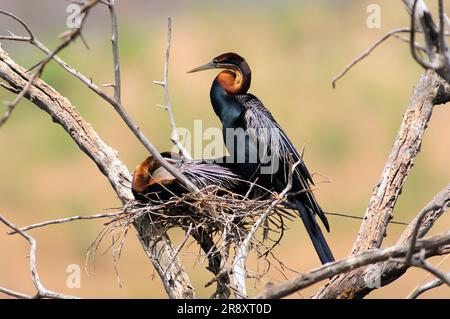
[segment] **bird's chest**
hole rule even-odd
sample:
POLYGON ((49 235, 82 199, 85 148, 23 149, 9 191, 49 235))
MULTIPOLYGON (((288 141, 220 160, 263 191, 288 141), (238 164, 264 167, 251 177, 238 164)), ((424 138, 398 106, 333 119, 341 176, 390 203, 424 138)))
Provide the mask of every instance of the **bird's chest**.
POLYGON ((238 163, 252 163, 251 159, 255 157, 255 162, 256 164, 257 149, 256 145, 254 141, 250 136, 248 131, 246 125, 243 112, 237 116, 231 117, 226 117, 222 119, 222 125, 223 123, 222 131, 225 145, 229 153, 236 159, 238 163))

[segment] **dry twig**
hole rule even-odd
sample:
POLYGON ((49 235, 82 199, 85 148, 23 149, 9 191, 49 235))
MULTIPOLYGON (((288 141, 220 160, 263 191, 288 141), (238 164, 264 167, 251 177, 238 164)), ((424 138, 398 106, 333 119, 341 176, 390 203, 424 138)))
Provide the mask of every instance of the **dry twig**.
MULTIPOLYGON (((425 292, 438 287, 444 284, 444 283, 445 282, 438 278, 436 278, 436 279, 429 282, 418 287, 406 297, 409 299, 415 299, 425 292)), ((450 278, 450 273, 449 272, 446 276, 450 278)))
POLYGON ((179 139, 179 135, 175 121, 170 100, 169 91, 169 81, 168 83, 169 75, 169 64, 171 43, 171 39, 172 21, 170 17, 168 19, 168 25, 167 42, 165 58, 164 73, 164 81, 154 81, 154 84, 162 86, 164 90, 165 106, 162 107, 167 111, 171 128, 171 134, 170 139, 179 150, 184 159, 188 160, 192 160, 192 157, 187 150, 181 143, 179 139))
MULTIPOLYGON (((32 281, 35 288, 37 292, 32 298, 36 298, 69 299, 73 299, 77 297, 56 292, 46 289, 42 283, 41 283, 37 269, 36 260, 36 256, 37 244, 35 239, 30 235, 16 227, 14 224, 7 220, 4 216, 0 215, 0 222, 1 222, 28 241, 30 246, 29 263, 32 281)), ((8 289, 0 287, 0 291, 14 297, 21 298, 30 298, 30 296, 12 291, 8 289)))

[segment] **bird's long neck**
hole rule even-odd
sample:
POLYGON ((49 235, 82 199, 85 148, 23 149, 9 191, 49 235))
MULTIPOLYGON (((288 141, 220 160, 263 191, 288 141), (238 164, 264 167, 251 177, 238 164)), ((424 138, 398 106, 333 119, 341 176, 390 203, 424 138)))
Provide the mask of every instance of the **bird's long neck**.
POLYGON ((259 166, 259 163, 253 163, 250 159, 254 157, 253 155, 256 151, 254 146, 251 142, 247 133, 244 118, 245 110, 245 106, 239 102, 233 95, 226 91, 216 77, 213 83, 210 94, 213 108, 216 114, 221 119, 223 135, 225 145, 230 155, 226 158, 226 162, 230 163, 231 167, 237 171, 243 178, 248 180, 253 179, 259 166), (236 164, 238 163, 246 163, 246 165, 236 164))
POLYGON ((211 102, 214 110, 216 114, 222 122, 224 128, 235 128, 235 122, 240 116, 244 110, 244 106, 237 102, 235 98, 225 90, 218 77, 213 81, 210 93, 211 102))
POLYGON ((210 93, 211 101, 215 112, 222 122, 224 127, 231 127, 236 128, 236 119, 241 115, 244 110, 244 106, 237 102, 233 95, 239 95, 247 93, 250 87, 251 81, 251 71, 246 61, 244 60, 238 65, 233 65, 219 73, 214 80, 210 93))

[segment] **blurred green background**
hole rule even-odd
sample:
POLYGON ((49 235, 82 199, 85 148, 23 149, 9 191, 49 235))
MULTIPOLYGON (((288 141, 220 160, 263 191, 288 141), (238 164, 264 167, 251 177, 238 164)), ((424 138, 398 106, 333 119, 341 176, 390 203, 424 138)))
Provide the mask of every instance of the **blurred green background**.
MULTIPOLYGON (((389 40, 342 79, 333 90, 329 81, 349 62, 390 29, 409 25, 408 15, 400 1, 382 0, 354 1, 124 1, 118 0, 123 98, 124 105, 153 143, 161 150, 171 148, 166 112, 154 105, 163 103, 163 91, 151 83, 162 78, 166 37, 167 16, 173 17, 172 46, 170 72, 170 93, 178 127, 192 128, 194 120, 201 119, 204 127, 218 127, 219 123, 210 106, 209 93, 213 72, 191 75, 185 72, 223 52, 234 51, 246 57, 253 72, 251 92, 261 98, 298 147, 306 145, 305 158, 310 170, 331 179, 332 183, 321 183, 316 196, 325 210, 362 216, 373 188, 380 175, 409 99, 410 93, 423 70, 410 57, 408 45, 396 39, 389 40), (378 4, 381 9, 381 29, 369 29, 366 24, 368 4, 378 4)), ((52 123, 48 115, 27 101, 22 101, 0 133, 0 212, 20 226, 49 219, 102 212, 120 205, 108 182, 89 158, 83 154, 60 127, 52 123)), ((81 221, 32 231, 38 242, 38 266, 43 283, 50 289, 84 297, 166 298, 161 282, 140 247, 134 231, 129 234, 118 268, 123 287, 117 284, 111 254, 98 255, 96 270, 90 265, 89 275, 83 271, 79 290, 66 287, 66 267, 70 264, 84 265, 86 250, 103 226, 101 221, 81 221)), ((395 210, 395 220, 408 222, 450 179, 450 107, 436 106, 419 155, 395 210)), ((106 142, 118 150, 121 158, 131 170, 148 154, 108 105, 55 64, 49 64, 42 78, 70 99, 106 142)), ((90 51, 79 40, 60 55, 97 84, 113 82, 109 16, 106 6, 97 6, 89 17, 83 33, 90 51)), ((66 30, 67 0, 3 0, 0 7, 25 19, 42 42, 52 49, 61 41, 56 37, 66 30)), ((28 246, 22 238, 6 236, 6 227, 0 224, 0 285, 33 294, 28 267, 28 246)), ((290 229, 275 253, 287 266, 299 272, 305 272, 320 265, 301 223, 289 223, 290 229)), ((330 216, 332 231, 327 237, 337 259, 348 256, 361 221, 330 216)), ((199 248, 192 244, 181 256, 200 297, 208 297, 213 290, 202 286, 212 278, 195 254, 199 248)), ((403 298, 428 276, 422 270, 410 270, 402 279, 371 294, 370 298, 403 298)), ((40 60, 43 54, 26 44, 3 42, 2 47, 18 62, 28 67, 40 60)), ((248 281, 252 295, 270 281, 275 282, 284 278, 274 263, 265 281, 248 281)), ((0 32, 24 33, 14 22, 2 16, 0 20, 0 32)), ((404 227, 391 224, 384 245, 394 244, 404 227)), ((423 296, 450 298, 449 288, 441 287, 423 296)), ((433 232, 447 230, 450 220, 448 214, 433 228, 433 232)), ((291 297, 306 298, 317 289, 317 285, 291 297)), ((175 246, 185 236, 181 231, 171 231, 175 246)), ((0 100, 12 100, 14 96, 1 89, 0 100)), ((450 261, 440 266, 443 271, 450 272, 450 261)), ((259 263, 253 258, 250 269, 255 271, 259 263)), ((296 273, 285 269, 284 276, 291 277, 296 273)), ((443 258, 434 258, 433 263, 439 263, 443 258)))

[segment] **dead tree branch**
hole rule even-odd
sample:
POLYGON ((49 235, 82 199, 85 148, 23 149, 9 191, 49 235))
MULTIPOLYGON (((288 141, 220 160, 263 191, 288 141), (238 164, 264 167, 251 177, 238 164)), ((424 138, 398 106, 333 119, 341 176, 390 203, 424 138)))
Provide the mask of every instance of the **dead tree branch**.
MULTIPOLYGON (((444 283, 441 279, 437 278, 436 279, 420 286, 421 287, 417 287, 411 294, 406 297, 409 299, 415 299, 425 292, 438 287, 444 284, 444 283)), ((450 277, 450 273, 448 273, 447 276, 450 277)))
MULTIPOLYGON (((278 285, 273 285, 268 287, 262 292, 255 297, 258 298, 281 298, 302 289, 310 286, 320 281, 331 277, 337 274, 348 272, 352 270, 366 265, 373 264, 393 258, 398 257, 400 258, 405 257, 409 249, 409 245, 396 245, 385 249, 376 249, 368 250, 342 260, 327 264, 306 274, 302 274, 292 279, 286 281, 278 285)), ((417 243, 415 253, 425 250, 425 255, 430 256, 435 255, 438 248, 450 243, 450 231, 424 239, 420 239, 417 243)))
MULTIPOLYGON (((97 214, 85 216, 80 216, 80 215, 52 220, 45 221, 43 222, 37 223, 23 227, 20 228, 20 230, 25 231, 32 230, 32 229, 44 227, 50 225, 61 224, 74 221, 77 220, 88 220, 106 218, 116 217, 123 213, 119 212, 120 213, 112 212, 114 213, 97 214)), ((11 235, 15 234, 18 232, 12 231, 7 234, 11 235)))
MULTIPOLYGON (((349 70, 388 38, 409 31, 411 53, 418 63, 428 70, 421 78, 414 90, 403 120, 380 179, 374 190, 352 250, 350 257, 326 265, 277 285, 268 287, 256 298, 280 298, 328 278, 332 281, 317 292, 314 298, 361 298, 374 289, 387 284, 400 277, 410 267, 419 267, 439 278, 413 292, 414 296, 443 283, 450 285, 449 276, 427 262, 425 258, 450 253, 450 231, 424 239, 425 234, 450 205, 450 184, 434 198, 408 226, 395 246, 384 249, 380 249, 397 200, 401 193, 414 160, 420 149, 424 132, 431 117, 434 106, 450 101, 450 59, 446 41, 445 24, 448 20, 444 13, 443 1, 439 0, 439 26, 435 25, 430 13, 422 0, 403 0, 411 12, 411 27, 397 29, 388 33, 345 68, 333 81, 333 86, 349 70), (416 32, 424 33, 425 43, 423 49, 416 42, 416 32), (423 50, 429 59, 424 59, 416 50, 423 50), (373 285, 372 279, 378 280, 378 285, 373 285)), ((0 126, 6 122, 21 99, 25 97, 51 116, 54 122, 60 124, 77 144, 96 164, 109 181, 123 204, 126 214, 129 201, 133 199, 130 189, 131 175, 114 150, 103 142, 95 131, 81 116, 68 100, 39 78, 47 64, 53 60, 111 105, 152 156, 188 189, 193 196, 205 199, 199 189, 177 169, 166 161, 139 128, 122 105, 118 34, 118 25, 114 0, 91 0, 84 3, 81 27, 64 33, 64 40, 53 52, 38 41, 24 21, 10 13, 0 10, 0 14, 10 17, 23 26, 28 36, 0 35, 0 40, 9 40, 29 43, 45 53, 47 57, 36 65, 37 70, 33 75, 14 62, 5 52, 0 50, 0 77, 7 82, 0 85, 17 95, 7 107, 7 111, 0 121, 0 126), (89 10, 98 3, 106 4, 110 12, 112 36, 111 35, 114 72, 114 97, 108 95, 92 81, 59 58, 58 54, 78 37, 82 37, 82 27, 89 10)), ((227 228, 222 232, 223 252, 217 247, 212 234, 190 224, 180 245, 174 250, 164 227, 158 227, 151 219, 150 214, 144 214, 132 221, 139 235, 139 240, 162 280, 170 298, 194 298, 194 291, 188 276, 178 258, 179 253, 191 234, 199 244, 209 260, 208 268, 216 277, 211 282, 217 281, 216 297, 229 298, 231 288, 238 298, 246 298, 246 263, 257 231, 266 221, 279 202, 286 197, 292 185, 292 174, 290 174, 287 187, 267 208, 252 225, 237 236, 236 253, 232 262, 232 273, 228 272, 227 263, 229 252, 227 228), (230 274, 234 280, 234 285, 230 285, 230 274)), ((78 216, 39 223, 19 229, 0 215, 0 221, 30 242, 30 269, 37 292, 36 298, 65 298, 72 297, 46 290, 40 283, 36 268, 36 241, 24 231, 35 228, 82 219, 113 217, 112 213, 88 216, 78 216)), ((165 109, 168 113, 171 130, 171 139, 185 159, 193 159, 180 142, 169 96, 168 76, 171 40, 171 18, 168 22, 168 32, 163 81, 153 81, 164 88, 165 109)), ((0 292, 19 298, 30 298, 30 296, 0 287, 0 292)), ((205 210, 215 217, 215 205, 206 205, 205 210)))
POLYGON ((118 27, 117 16, 115 8, 115 0, 109 0, 107 3, 108 8, 110 13, 111 21, 112 36, 111 39, 113 55, 114 75, 115 80, 114 85, 114 99, 119 103, 121 103, 121 83, 120 66, 119 51, 119 47, 118 40, 119 42, 118 31, 118 27))
MULTIPOLYGON (((370 265, 370 267, 365 267, 359 276, 351 278, 353 283, 358 291, 358 294, 354 297, 363 297, 373 290, 386 285, 397 279, 406 272, 411 265, 419 267, 423 266, 416 261, 413 265, 411 259, 409 263, 404 260, 397 258, 397 262, 389 260, 394 256, 390 256, 385 262, 369 262, 365 265, 370 265)), ((418 238, 423 238, 431 228, 439 217, 441 217, 447 207, 443 202, 443 198, 448 194, 448 186, 436 196, 426 206, 422 211, 426 211, 426 214, 419 219, 420 214, 410 223, 403 233, 400 239, 394 247, 410 247, 406 251, 405 257, 409 252, 411 247, 410 242, 416 227, 416 225, 420 225, 417 232, 418 238)), ((302 289, 324 279, 329 278, 338 274, 332 272, 327 276, 316 277, 315 271, 294 278, 290 284, 286 283, 268 288, 269 292, 264 291, 257 297, 266 298, 275 298, 285 296, 296 291, 295 288, 302 289), (314 283, 308 280, 313 280, 314 277, 314 283)), ((429 252, 425 252, 425 258, 449 253, 448 247, 444 243, 442 246, 438 246, 429 252)), ((367 253, 363 252, 355 256, 344 259, 351 260, 356 257, 367 253)), ((417 246, 414 246, 414 253, 418 252, 417 246)), ((333 271, 338 269, 331 264, 333 271)), ((372 250, 366 252, 370 255, 372 250)), ((431 269, 429 264, 427 271, 431 269)), ((365 266, 360 264, 358 267, 365 266)), ((344 261, 338 261, 339 264, 344 261)), ((345 270, 342 273, 349 271, 345 270)), ((423 261, 419 259, 419 262, 423 261)))
MULTIPOLYGON (((183 175, 175 167, 171 165, 162 157, 157 149, 148 139, 143 133, 119 101, 105 93, 90 79, 75 69, 57 56, 57 53, 67 46, 70 42, 66 42, 70 39, 72 40, 82 32, 80 31, 76 33, 74 32, 69 33, 70 37, 54 51, 51 51, 34 37, 6 36, 0 36, 0 40, 9 40, 23 42, 28 42, 48 55, 47 59, 40 63, 42 70, 48 62, 52 59, 72 75, 78 79, 112 106, 126 124, 141 143, 157 161, 184 185, 189 191, 198 192, 198 188, 183 175)), ((112 43, 114 56, 118 57, 117 38, 112 43)), ((6 14, 9 16, 14 16, 16 21, 26 25, 24 21, 9 13, 6 14)), ((115 33, 114 29, 117 28, 117 20, 113 20, 113 34, 115 33)), ((116 82, 117 78, 120 74, 114 71, 116 82)), ((115 70, 117 65, 115 61, 114 66, 115 70)), ((0 14, 4 14, 4 11, 0 11, 0 14)), ((121 84, 115 84, 116 88, 121 84)))
POLYGON ((336 82, 344 76, 348 71, 365 58, 369 56, 377 47, 391 37, 399 34, 400 33, 409 33, 411 29, 407 28, 399 28, 391 31, 387 33, 383 36, 377 41, 351 62, 337 75, 332 79, 332 87, 335 88, 336 86, 336 82))
MULTIPOLYGON (((450 205, 450 183, 444 190, 434 197, 431 201, 419 214, 416 218, 414 222, 415 224, 410 236, 410 249, 406 257, 405 264, 411 262, 412 257, 415 245, 418 237, 423 237, 418 233, 422 228, 424 231, 424 221, 427 217, 430 218, 430 212, 439 216, 445 211, 447 210, 450 205)), ((425 226, 425 229, 428 228, 427 231, 431 226, 425 226)))
MULTIPOLYGON (((38 69, 29 79, 27 83, 23 88, 19 94, 17 94, 14 100, 8 104, 8 108, 5 114, 0 120, 0 127, 8 120, 12 113, 14 109, 30 88, 35 80, 40 77, 45 67, 53 58, 55 56, 79 37, 81 33, 82 28, 91 8, 93 8, 100 0, 91 0, 86 2, 83 6, 80 11, 81 16, 80 27, 65 32, 64 36, 65 40, 52 52, 49 53, 47 57, 36 65, 38 69)), ((5 14, 10 17, 19 22, 26 30, 29 34, 29 40, 33 42, 34 36, 29 27, 20 19, 14 15, 4 11, 1 11, 0 13, 5 14)), ((30 68, 33 69, 34 67, 30 68)))
MULTIPOLYGON (((80 148, 85 153, 95 162, 100 170, 108 179, 118 196, 124 204, 133 199, 130 188, 131 175, 126 167, 117 156, 117 151, 106 145, 91 126, 81 116, 68 100, 41 79, 36 79, 26 93, 25 97, 51 116, 54 122, 60 124, 80 148)), ((143 218, 135 223, 143 247, 161 276, 167 264, 173 254, 173 248, 167 236, 151 229, 151 224, 147 218, 143 218)), ((194 292, 190 280, 179 261, 175 261, 167 271, 165 276, 161 278, 168 294, 172 298, 193 298, 194 292)), ((31 76, 26 70, 14 62, 4 51, 0 51, 0 77, 8 83, 11 87, 22 90, 27 84, 27 79, 31 76)))
MULTIPOLYGON (((365 214, 365 219, 361 226, 351 254, 355 255, 364 251, 380 247, 384 237, 386 236, 388 223, 393 218, 392 212, 398 197, 402 190, 414 160, 420 149, 424 132, 432 113, 434 106, 448 101, 450 97, 448 84, 442 80, 432 71, 428 71, 423 75, 414 89, 409 105, 405 113, 403 120, 380 179, 374 190, 365 214)), ((333 278, 330 284, 320 290, 314 297, 318 298, 353 298, 367 293, 367 285, 364 279, 364 269, 358 269, 349 273, 333 278)))
POLYGON ((0 222, 1 222, 28 241, 30 246, 29 261, 31 276, 33 284, 37 292, 35 296, 31 297, 27 295, 12 291, 8 289, 0 287, 0 291, 14 297, 21 298, 33 298, 38 299, 42 298, 63 299, 73 299, 78 298, 73 296, 55 292, 45 288, 41 281, 37 270, 36 257, 37 244, 35 239, 30 235, 23 231, 17 228, 16 226, 0 214, 0 222))
POLYGON ((419 152, 424 132, 435 105, 443 103, 450 98, 448 85, 443 82, 432 72, 426 72, 421 78, 415 88, 401 125, 380 180, 375 188, 366 213, 367 219, 363 222, 352 251, 353 254, 364 250, 380 247, 383 238, 386 232, 386 228, 389 221, 392 217, 392 211, 397 199, 400 194, 413 163, 415 157, 419 152))
POLYGON ((445 31, 446 17, 445 19, 443 0, 438 0, 439 8, 439 22, 437 27, 430 12, 423 0, 402 0, 411 14, 410 50, 413 57, 423 68, 433 70, 437 73, 449 83, 450 83, 450 53, 448 50, 448 45, 445 38, 445 31), (418 54, 415 43, 415 38, 418 26, 424 34, 425 44, 426 59, 418 54))
POLYGON ((182 156, 187 160, 192 160, 192 157, 187 150, 181 143, 179 139, 179 135, 175 121, 170 100, 169 91, 169 81, 168 83, 169 75, 169 64, 171 43, 171 39, 172 21, 170 17, 168 19, 168 25, 167 42, 165 58, 164 73, 164 81, 154 81, 154 84, 162 86, 164 90, 165 105, 161 106, 167 111, 171 128, 171 134, 170 139, 179 150, 182 156))

